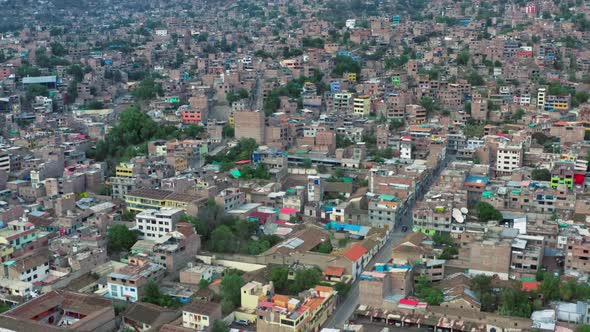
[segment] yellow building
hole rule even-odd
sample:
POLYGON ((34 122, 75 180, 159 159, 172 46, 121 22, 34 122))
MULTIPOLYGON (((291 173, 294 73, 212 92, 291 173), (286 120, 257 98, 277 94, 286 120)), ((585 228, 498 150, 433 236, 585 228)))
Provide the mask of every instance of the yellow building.
POLYGON ((356 82, 357 80, 357 74, 355 73, 345 73, 344 78, 349 81, 352 82, 356 82))
POLYGON ((254 310, 257 308, 259 301, 264 300, 268 294, 274 292, 273 286, 270 284, 263 285, 261 282, 252 281, 244 285, 241 289, 241 307, 245 309, 249 309, 254 310))
POLYGON ((228 123, 229 127, 234 128, 234 112, 231 112, 229 116, 229 118, 228 123))
POLYGON ((159 210, 162 208, 174 208, 181 209, 186 211, 190 204, 205 198, 186 194, 178 194, 168 190, 143 188, 125 195, 125 202, 129 210, 139 212, 148 209, 154 209, 159 210))
POLYGON ((120 163, 116 168, 115 172, 115 176, 118 177, 134 177, 133 172, 135 165, 132 163, 120 163))
POLYGON ((369 95, 361 95, 363 96, 358 96, 354 98, 353 108, 354 114, 359 115, 365 117, 370 115, 371 109, 371 100, 369 95))

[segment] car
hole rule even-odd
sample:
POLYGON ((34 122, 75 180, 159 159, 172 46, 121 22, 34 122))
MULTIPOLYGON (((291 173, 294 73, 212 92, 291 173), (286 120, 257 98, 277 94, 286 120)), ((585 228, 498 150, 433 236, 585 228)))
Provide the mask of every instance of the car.
POLYGON ((401 230, 403 231, 401 232, 407 232, 408 228, 407 226, 403 226, 401 230))
POLYGON ((238 325, 245 326, 247 326, 251 323, 248 320, 244 319, 240 319, 235 322, 238 325))

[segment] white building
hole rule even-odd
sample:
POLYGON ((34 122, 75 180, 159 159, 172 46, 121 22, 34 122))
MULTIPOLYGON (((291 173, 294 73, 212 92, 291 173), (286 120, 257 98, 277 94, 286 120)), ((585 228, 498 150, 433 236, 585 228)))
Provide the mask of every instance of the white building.
POLYGON ((496 164, 496 168, 497 172, 504 173, 510 173, 516 169, 522 167, 523 155, 523 150, 521 145, 513 145, 501 144, 497 151, 496 164))
POLYGON ((400 158, 403 159, 412 159, 412 143, 410 138, 408 137, 403 137, 402 140, 400 147, 400 158))
POLYGON ((545 106, 546 90, 545 88, 540 88, 538 89, 537 100, 537 107, 542 109, 545 106))
POLYGON ((10 154, 4 152, 0 152, 0 170, 9 171, 10 171, 10 154))
POLYGON ((172 208, 164 208, 160 210, 150 210, 152 209, 145 210, 136 215, 136 227, 142 234, 141 239, 156 239, 174 230, 176 222, 178 222, 183 214, 183 210, 172 208))
POLYGON ((156 36, 160 36, 163 37, 168 35, 168 33, 167 29, 156 29, 155 32, 156 36))

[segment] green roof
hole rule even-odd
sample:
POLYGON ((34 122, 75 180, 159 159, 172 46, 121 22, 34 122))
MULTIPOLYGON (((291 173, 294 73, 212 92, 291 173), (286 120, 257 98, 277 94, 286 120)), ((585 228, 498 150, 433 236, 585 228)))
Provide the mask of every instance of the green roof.
POLYGON ((389 201, 393 201, 395 200, 395 196, 393 195, 385 194, 381 194, 378 198, 381 200, 389 201))
POLYGON ((490 191, 485 191, 482 193, 482 197, 485 198, 490 198, 492 196, 492 192, 490 191))
POLYGON ((521 194, 521 190, 519 189, 514 189, 513 191, 512 189, 512 194, 516 195, 520 195, 521 194))
POLYGON ((239 178, 241 177, 241 173, 240 170, 236 169, 232 169, 231 171, 230 169, 230 174, 235 178, 239 178))
POLYGON ((343 182, 348 183, 352 183, 353 181, 353 179, 348 177, 343 177, 342 180, 343 182))

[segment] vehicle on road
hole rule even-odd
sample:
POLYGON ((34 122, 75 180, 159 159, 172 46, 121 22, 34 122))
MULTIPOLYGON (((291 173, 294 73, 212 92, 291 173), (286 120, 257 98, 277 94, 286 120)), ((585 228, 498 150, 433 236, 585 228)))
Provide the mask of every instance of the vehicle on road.
POLYGON ((247 326, 249 325, 249 321, 245 319, 241 319, 234 322, 238 325, 247 326))
POLYGON ((403 231, 401 232, 407 232, 408 228, 407 226, 403 226, 401 230, 403 231))

